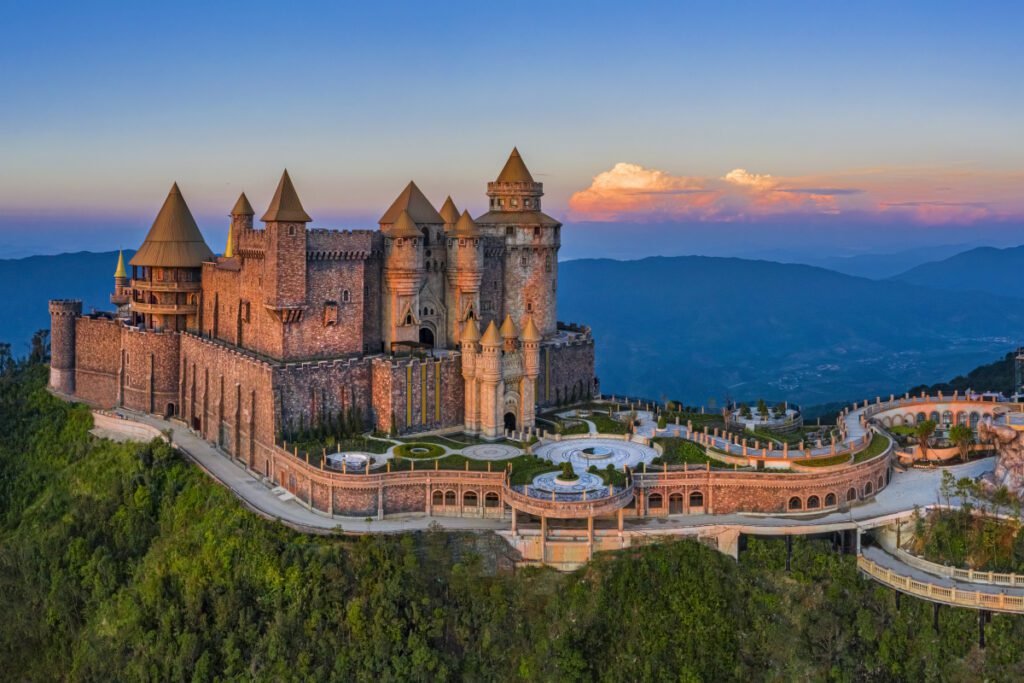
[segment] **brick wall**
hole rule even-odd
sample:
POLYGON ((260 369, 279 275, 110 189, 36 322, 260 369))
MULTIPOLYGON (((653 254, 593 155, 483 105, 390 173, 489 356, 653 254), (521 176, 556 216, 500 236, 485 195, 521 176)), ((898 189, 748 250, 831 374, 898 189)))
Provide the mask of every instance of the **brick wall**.
POLYGON ((461 354, 454 353, 445 357, 423 360, 407 358, 396 359, 378 358, 373 360, 373 398, 378 430, 390 431, 393 427, 400 433, 460 426, 464 423, 464 381, 461 375, 461 354))
POLYGON ((553 405, 560 401, 576 399, 581 400, 588 396, 588 391, 593 392, 593 382, 595 375, 595 351, 593 339, 583 341, 556 344, 546 343, 541 345, 540 354, 540 374, 537 381, 537 404, 542 405, 553 405))
POLYGON ((158 332, 128 327, 122 327, 121 344, 123 351, 124 373, 122 403, 126 408, 165 416, 177 414, 179 409, 180 345, 180 332, 158 332))
POLYGON ((105 318, 80 317, 75 320, 75 394, 83 400, 97 407, 110 409, 116 405, 118 396, 118 382, 121 357, 122 327, 119 322, 105 318))

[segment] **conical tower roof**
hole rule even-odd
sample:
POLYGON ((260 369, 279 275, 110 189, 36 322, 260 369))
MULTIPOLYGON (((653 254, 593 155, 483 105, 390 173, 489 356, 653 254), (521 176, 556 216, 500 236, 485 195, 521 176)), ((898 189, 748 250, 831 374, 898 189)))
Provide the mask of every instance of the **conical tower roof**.
POLYGON ((416 238, 422 236, 411 216, 406 210, 402 210, 396 221, 386 235, 393 238, 416 238))
POLYGON ((528 316, 521 337, 521 341, 534 343, 542 341, 543 338, 536 326, 532 317, 533 316, 528 316))
POLYGON ((229 226, 226 244, 223 256, 226 258, 234 258, 234 225, 229 226))
POLYGON ((261 219, 264 222, 300 222, 304 223, 312 221, 311 217, 305 212, 287 170, 285 170, 282 176, 274 196, 266 212, 261 219))
POLYGON ((492 320, 486 329, 481 340, 481 345, 495 347, 502 345, 502 338, 494 321, 492 320))
POLYGON ((468 211, 464 211, 455 225, 453 233, 460 237, 478 237, 480 234, 479 228, 473 220, 468 211))
POLYGON ((132 266, 198 268, 204 261, 212 259, 214 255, 205 242, 191 213, 176 183, 174 183, 143 243, 130 261, 132 266))
POLYGON ((516 147, 514 147, 506 163, 498 176, 497 182, 527 182, 531 183, 535 182, 531 174, 522 159, 516 147))
POLYGON ((119 254, 116 269, 114 275, 115 278, 127 278, 127 274, 124 262, 123 255, 123 250, 119 250, 119 254))
POLYGON ((394 224, 403 210, 407 211, 416 224, 442 224, 446 221, 437 211, 414 182, 410 181, 378 222, 382 224, 394 224))
POLYGON ((443 219, 446 225, 453 225, 458 221, 460 213, 459 212, 451 197, 449 195, 443 204, 439 213, 443 219))
POLYGON ((244 216, 254 216, 254 211, 244 192, 242 192, 232 210, 230 215, 235 216, 239 215, 244 216))
POLYGON ((480 340, 480 332, 479 327, 475 318, 469 318, 464 325, 460 339, 461 343, 474 343, 480 340))
POLYGON ((500 331, 503 339, 515 339, 518 335, 518 331, 510 315, 506 315, 506 317, 502 324, 500 331))

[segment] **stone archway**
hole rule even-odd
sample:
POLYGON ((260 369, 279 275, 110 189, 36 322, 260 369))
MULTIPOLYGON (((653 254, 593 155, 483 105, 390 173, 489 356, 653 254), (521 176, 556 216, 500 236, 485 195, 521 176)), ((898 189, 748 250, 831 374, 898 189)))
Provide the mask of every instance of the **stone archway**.
POLYGON ((504 426, 505 430, 510 431, 515 431, 517 427, 517 422, 516 415, 512 412, 506 412, 504 415, 504 426))
POLYGON ((425 326, 420 328, 419 333, 419 343, 427 344, 433 347, 435 344, 435 336, 433 330, 425 326))

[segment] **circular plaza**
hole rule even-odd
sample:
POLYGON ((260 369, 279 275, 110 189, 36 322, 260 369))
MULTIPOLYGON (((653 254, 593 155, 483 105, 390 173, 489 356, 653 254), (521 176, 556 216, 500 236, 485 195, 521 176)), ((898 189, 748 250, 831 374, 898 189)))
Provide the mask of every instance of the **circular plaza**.
POLYGON ((537 457, 551 461, 557 465, 568 461, 577 473, 585 473, 591 466, 605 470, 610 464, 614 469, 621 470, 624 466, 634 469, 642 464, 651 462, 658 454, 653 448, 629 441, 597 437, 582 438, 544 443, 535 449, 537 457))

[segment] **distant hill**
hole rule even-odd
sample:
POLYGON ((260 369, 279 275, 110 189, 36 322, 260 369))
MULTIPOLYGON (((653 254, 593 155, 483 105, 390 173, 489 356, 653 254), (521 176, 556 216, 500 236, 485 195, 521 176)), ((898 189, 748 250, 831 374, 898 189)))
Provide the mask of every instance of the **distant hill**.
POLYGON ((1008 352, 1002 359, 977 367, 964 375, 958 375, 949 381, 926 385, 920 385, 913 387, 909 390, 912 395, 919 394, 923 391, 930 395, 934 395, 940 391, 947 394, 957 391, 963 392, 969 389, 978 392, 996 392, 1001 393, 1005 396, 1010 396, 1014 390, 1014 359, 1017 352, 1008 352))
MULTIPOLYGON (((110 310, 109 297, 113 287, 113 275, 117 261, 117 251, 111 252, 81 252, 0 260, 0 341, 11 342, 16 355, 24 355, 28 348, 28 341, 36 330, 51 326, 46 303, 53 298, 79 298, 83 300, 83 309, 87 312, 93 308, 110 310)), ((125 251, 126 263, 135 251, 125 251)))
POLYGON ((899 282, 921 285, 943 290, 976 291, 1005 296, 1024 298, 1024 246, 1006 248, 981 247, 969 250, 942 260, 919 265, 893 277, 899 282))
POLYGON ((780 258, 771 260, 802 263, 821 267, 848 275, 877 279, 893 277, 917 266, 953 256, 971 248, 966 245, 938 245, 904 250, 892 253, 875 253, 850 256, 824 256, 819 258, 789 259, 780 258))
POLYGON ((591 324, 598 343, 598 368, 603 391, 675 398, 694 403, 740 396, 764 396, 770 400, 789 399, 809 405, 884 394, 967 370, 1004 353, 1024 337, 1024 311, 1017 300, 927 289, 898 281, 872 281, 809 266, 727 258, 695 257, 656 258, 635 261, 583 260, 560 263, 559 318, 591 324))

